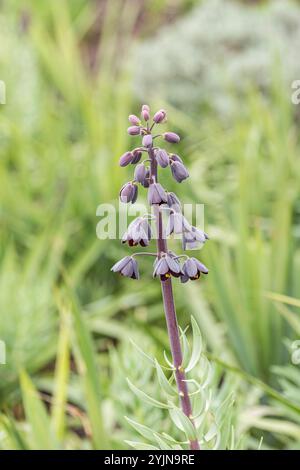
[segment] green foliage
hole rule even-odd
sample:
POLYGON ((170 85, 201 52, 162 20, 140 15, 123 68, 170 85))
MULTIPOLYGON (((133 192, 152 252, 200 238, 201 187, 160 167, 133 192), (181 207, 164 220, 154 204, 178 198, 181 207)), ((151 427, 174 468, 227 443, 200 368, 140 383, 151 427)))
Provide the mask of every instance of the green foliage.
MULTIPOLYGON (((194 414, 192 418, 195 424, 195 428, 191 421, 181 410, 174 383, 175 379, 174 369, 159 364, 157 360, 153 360, 151 365, 156 370, 156 377, 151 374, 146 382, 144 377, 138 379, 142 383, 143 390, 134 385, 129 379, 128 383, 131 391, 135 394, 140 405, 146 404, 149 409, 157 408, 165 420, 167 412, 173 425, 171 433, 164 431, 162 417, 155 427, 141 424, 130 418, 126 418, 128 422, 146 441, 126 440, 127 444, 137 449, 148 449, 148 448, 182 450, 188 448, 189 441, 199 439, 201 449, 233 449, 241 447, 241 439, 237 441, 234 426, 235 409, 234 405, 233 390, 227 396, 229 378, 223 379, 223 383, 220 388, 218 373, 205 356, 203 352, 200 330, 194 318, 192 316, 192 351, 188 360, 188 365, 185 369, 194 414), (143 391, 149 387, 149 381, 154 381, 159 387, 156 391, 160 398, 159 400, 143 391), (163 426, 160 430, 159 425, 163 426)), ((182 332, 182 342, 185 353, 189 343, 186 334, 182 332)), ((146 361, 149 368, 149 358, 145 359, 145 354, 138 348, 142 360, 146 361)))
POLYGON ((258 1, 246 4, 233 0, 203 0, 189 14, 161 28, 156 37, 146 38, 136 52, 136 75, 135 85, 142 100, 149 100, 149 96, 168 101, 184 110, 188 109, 196 114, 202 109, 211 109, 226 118, 232 114, 239 115, 245 92, 254 87, 264 91, 270 91, 274 74, 274 62, 279 63, 287 88, 300 75, 299 65, 296 57, 300 34, 300 16, 299 7, 292 1, 272 0, 261 5, 258 1), (151 74, 148 73, 147 64, 151 63, 151 74), (235 100, 234 95, 239 96, 239 101, 235 100))

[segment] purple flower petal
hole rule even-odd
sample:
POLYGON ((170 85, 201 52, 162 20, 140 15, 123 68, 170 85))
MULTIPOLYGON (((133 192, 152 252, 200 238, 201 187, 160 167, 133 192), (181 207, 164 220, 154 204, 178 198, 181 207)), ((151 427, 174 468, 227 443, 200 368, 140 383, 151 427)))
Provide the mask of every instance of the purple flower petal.
POLYGON ((167 261, 166 262, 165 258, 161 258, 158 262, 155 268, 155 276, 160 276, 165 274, 168 273, 169 269, 169 267, 167 261))
POLYGON ((181 268, 179 262, 173 258, 169 255, 167 255, 165 259, 166 259, 168 265, 170 270, 174 275, 178 274, 179 275, 181 271, 181 268))
POLYGON ((142 162, 135 167, 134 178, 137 181, 141 183, 144 181, 146 174, 146 168, 144 164, 142 162))
POLYGON ((183 164, 177 161, 173 161, 171 164, 171 168, 172 174, 175 180, 180 183, 189 177, 189 173, 188 172, 183 164))
POLYGON ((130 126, 127 130, 128 134, 133 136, 141 134, 140 133, 141 128, 138 126, 130 126))
POLYGON ((198 273, 197 265, 196 264, 193 260, 194 259, 190 258, 186 260, 183 266, 183 267, 185 274, 189 276, 189 278, 196 278, 198 273))
POLYGON ((132 202, 133 197, 135 193, 135 189, 133 188, 137 187, 130 182, 124 184, 120 191, 120 198, 121 202, 126 203, 132 202))
POLYGON ((136 164, 140 161, 142 154, 142 152, 140 150, 136 149, 132 151, 133 155, 133 158, 131 162, 131 164, 136 164))
POLYGON ((170 158, 172 161, 177 161, 181 163, 182 165, 183 163, 183 162, 181 158, 182 157, 180 157, 176 154, 172 154, 171 153, 170 158))
POLYGON ((167 203, 167 197, 166 193, 162 187, 159 183, 154 183, 150 185, 148 193, 148 201, 150 205, 155 204, 167 203))
POLYGON ((135 259, 132 259, 133 271, 133 275, 131 276, 133 279, 137 279, 138 281, 139 277, 138 265, 135 259))
POLYGON ((150 147, 152 144, 152 136, 151 134, 147 134, 143 137, 142 141, 142 145, 145 147, 150 147))
POLYGON ((123 258, 116 263, 115 264, 111 269, 111 271, 115 272, 119 272, 120 271, 127 265, 131 258, 130 256, 127 256, 123 258))
POLYGON ((126 152, 120 157, 119 164, 122 167, 124 167, 130 164, 132 161, 134 157, 133 153, 131 152, 126 152))
POLYGON ((168 153, 164 150, 162 149, 160 149, 156 151, 155 155, 157 162, 162 168, 166 168, 169 164, 169 158, 168 153))
POLYGON ((167 236, 171 235, 174 231, 174 215, 175 214, 171 213, 168 218, 168 220, 165 231, 166 231, 166 236, 167 236))
POLYGON ((138 196, 138 187, 137 185, 133 185, 133 191, 132 199, 131 201, 133 205, 136 201, 138 196))
POLYGON ((183 274, 180 276, 181 280, 182 283, 186 283, 189 279, 189 277, 187 275, 183 274))
POLYGON ((196 258, 192 258, 195 262, 197 266, 198 269, 201 273, 208 274, 208 272, 209 272, 207 267, 197 259, 196 258))
POLYGON ((123 276, 127 277, 131 277, 133 275, 134 269, 132 261, 132 258, 131 261, 120 271, 123 276))
POLYGON ((148 168, 146 171, 145 177, 143 182, 141 183, 144 188, 149 188, 150 184, 150 172, 148 168))

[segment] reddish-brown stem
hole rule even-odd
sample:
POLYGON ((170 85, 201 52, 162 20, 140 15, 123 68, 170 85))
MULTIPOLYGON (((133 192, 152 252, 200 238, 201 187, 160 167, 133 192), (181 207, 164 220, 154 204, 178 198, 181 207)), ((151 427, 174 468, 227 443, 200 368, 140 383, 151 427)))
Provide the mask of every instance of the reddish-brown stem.
MULTIPOLYGON (((175 377, 180 399, 181 406, 184 413, 191 421, 194 426, 194 423, 192 417, 192 409, 184 370, 182 366, 183 359, 176 313, 171 278, 164 281, 161 280, 161 284, 164 307, 165 314, 171 350, 173 363, 175 370, 175 377)), ((154 213, 156 222, 157 236, 157 244, 158 256, 161 256, 162 252, 166 253, 168 251, 166 238, 164 237, 162 216, 158 205, 154 205, 154 213)), ((157 163, 155 159, 153 149, 149 148, 149 157, 151 161, 150 172, 150 184, 153 184, 154 180, 157 182, 157 163)), ((195 450, 199 450, 200 448, 198 440, 190 440, 190 449, 195 450)))

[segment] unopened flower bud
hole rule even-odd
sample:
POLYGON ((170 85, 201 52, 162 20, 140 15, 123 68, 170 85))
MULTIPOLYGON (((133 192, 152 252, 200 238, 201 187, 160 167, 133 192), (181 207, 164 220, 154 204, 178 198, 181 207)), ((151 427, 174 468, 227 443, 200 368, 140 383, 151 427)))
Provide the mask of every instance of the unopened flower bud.
POLYGON ((130 126, 127 130, 128 134, 133 136, 141 134, 140 133, 140 127, 138 126, 130 126))
POLYGON ((178 143, 180 140, 180 138, 176 133, 172 132, 167 132, 163 134, 164 139, 169 142, 172 143, 178 143))
POLYGON ((156 112, 153 118, 153 121, 157 124, 161 123, 162 122, 163 122, 166 117, 166 112, 163 110, 158 110, 160 111, 156 112))
POLYGON ((132 183, 133 182, 128 182, 121 188, 120 193, 119 192, 121 202, 125 203, 129 203, 129 202, 133 203, 136 201, 138 193, 138 189, 137 185, 132 183))
POLYGON ((142 108, 141 115, 142 119, 146 120, 144 121, 149 121, 150 117, 150 107, 147 105, 143 105, 142 108))
POLYGON ((124 167, 131 163, 134 157, 134 156, 132 152, 126 152, 120 157, 119 164, 122 167, 124 167))
POLYGON ((183 164, 178 161, 176 161, 171 163, 171 168, 172 174, 175 180, 180 183, 184 180, 189 177, 189 174, 187 170, 183 164))
POLYGON ((146 171, 146 169, 145 165, 142 163, 141 163, 137 165, 135 169, 134 176, 135 180, 139 182, 139 183, 143 183, 145 179, 147 169, 146 171))
POLYGON ((152 136, 151 134, 147 134, 143 137, 142 144, 145 147, 150 147, 152 144, 152 136))
POLYGON ((130 123, 135 126, 140 126, 141 124, 140 119, 135 115, 129 115, 129 119, 128 117, 130 123))
POLYGON ((168 154, 165 150, 161 149, 158 149, 155 154, 155 157, 157 162, 162 168, 166 168, 169 164, 169 158, 168 154))
POLYGON ((141 113, 141 116, 143 120, 147 122, 148 120, 149 122, 150 116, 150 115, 148 111, 147 110, 143 110, 141 113))

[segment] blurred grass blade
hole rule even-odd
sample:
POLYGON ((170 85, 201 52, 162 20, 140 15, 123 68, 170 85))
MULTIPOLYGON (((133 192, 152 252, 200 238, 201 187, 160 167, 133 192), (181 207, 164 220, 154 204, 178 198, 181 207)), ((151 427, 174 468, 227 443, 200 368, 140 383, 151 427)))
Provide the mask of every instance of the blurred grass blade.
POLYGON ((66 288, 71 299, 71 310, 73 321, 75 337, 75 346, 74 350, 77 364, 83 381, 89 418, 91 426, 93 444, 96 449, 109 449, 109 442, 106 433, 103 421, 101 409, 101 399, 99 375, 95 360, 96 356, 93 346, 92 339, 80 311, 75 297, 69 288, 66 288))
POLYGON ((64 438, 66 423, 66 408, 68 383, 70 368, 70 333, 71 329, 70 318, 70 310, 61 301, 57 303, 60 313, 60 330, 57 351, 57 355, 54 379, 54 388, 53 405, 52 418, 53 428, 58 439, 61 440, 64 438))
POLYGON ((58 443, 52 431, 50 419, 35 387, 25 371, 21 371, 20 376, 20 380, 22 392, 23 402, 26 418, 30 426, 30 431, 32 438, 32 449, 39 450, 43 450, 58 449, 58 443))

